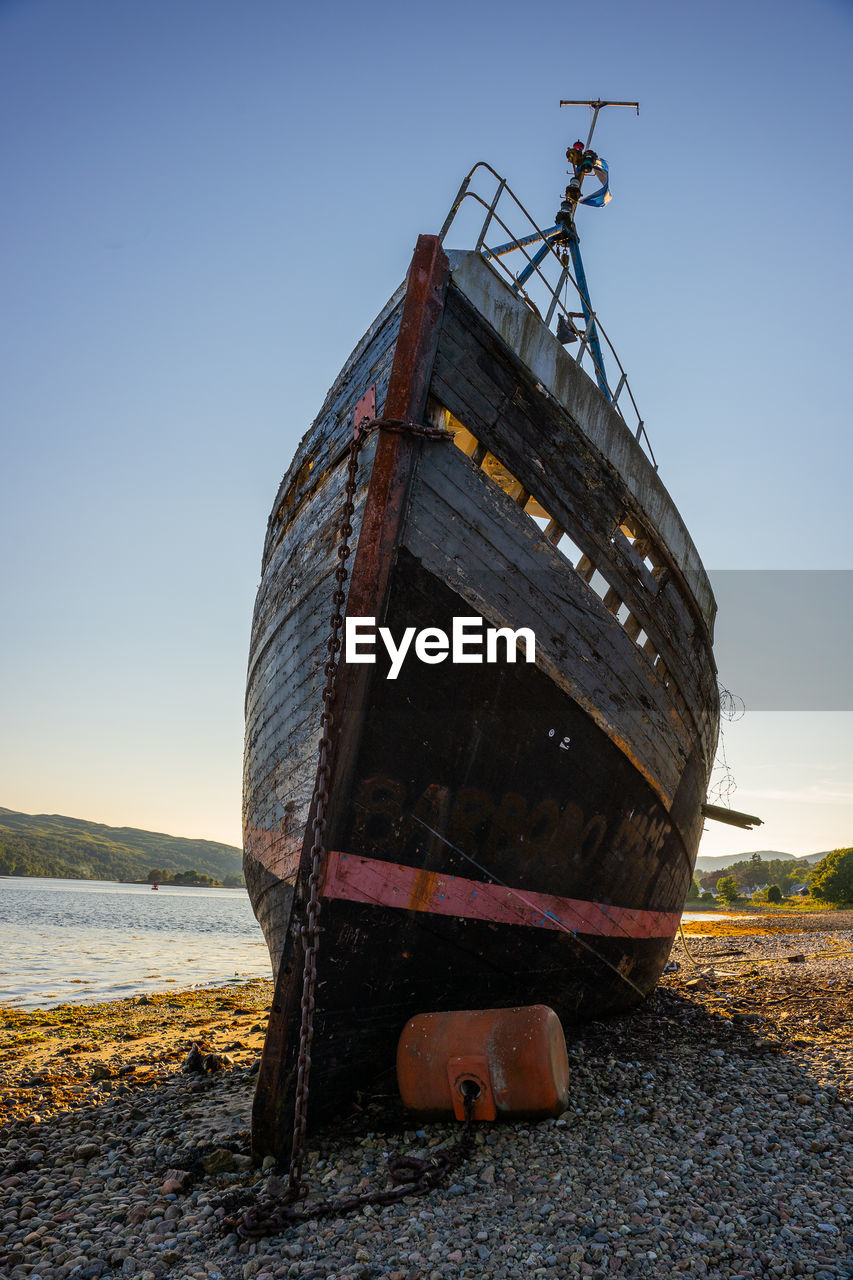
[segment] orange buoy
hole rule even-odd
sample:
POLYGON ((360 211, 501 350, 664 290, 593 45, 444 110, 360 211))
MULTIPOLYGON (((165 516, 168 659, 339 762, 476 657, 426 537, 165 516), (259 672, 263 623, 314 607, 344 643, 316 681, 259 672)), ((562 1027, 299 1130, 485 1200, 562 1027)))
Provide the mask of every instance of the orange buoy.
POLYGON ((567 1107, 569 1074, 566 1044, 558 1014, 543 1004, 516 1008, 428 1013, 414 1017, 403 1030, 397 1049, 398 1083, 404 1106, 429 1118, 451 1114, 461 1121, 465 1119, 465 1093, 473 1095, 475 1120, 503 1118, 544 1118, 558 1115, 567 1107))

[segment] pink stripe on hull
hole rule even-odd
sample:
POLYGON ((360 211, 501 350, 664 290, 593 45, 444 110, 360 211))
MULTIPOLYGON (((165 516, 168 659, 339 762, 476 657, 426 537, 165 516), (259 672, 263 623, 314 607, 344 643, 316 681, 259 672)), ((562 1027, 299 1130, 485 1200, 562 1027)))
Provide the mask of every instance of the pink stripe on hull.
POLYGON ((498 923, 537 927, 604 936, 640 938, 673 938, 677 929, 681 913, 619 907, 523 890, 427 871, 401 864, 332 851, 328 858, 323 897, 498 923))

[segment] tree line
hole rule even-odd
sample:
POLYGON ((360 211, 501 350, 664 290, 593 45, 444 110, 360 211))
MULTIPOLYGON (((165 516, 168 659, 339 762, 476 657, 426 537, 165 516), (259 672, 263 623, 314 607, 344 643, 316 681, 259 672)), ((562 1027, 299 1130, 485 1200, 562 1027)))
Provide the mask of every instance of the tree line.
POLYGON ((220 880, 199 872, 194 869, 173 872, 164 868, 155 868, 148 871, 147 882, 151 884, 170 884, 178 886, 239 888, 246 884, 243 875, 229 875, 220 880))
POLYGON ((766 894, 768 902, 781 902, 796 884, 803 884, 808 888, 810 896, 820 901, 842 905, 853 902, 853 848, 834 850, 816 864, 809 866, 799 863, 792 865, 790 861, 781 859, 764 860, 756 853, 752 858, 706 874, 698 879, 694 876, 687 902, 713 901, 712 893, 716 893, 726 903, 736 902, 746 889, 753 889, 758 886, 767 886, 766 894))

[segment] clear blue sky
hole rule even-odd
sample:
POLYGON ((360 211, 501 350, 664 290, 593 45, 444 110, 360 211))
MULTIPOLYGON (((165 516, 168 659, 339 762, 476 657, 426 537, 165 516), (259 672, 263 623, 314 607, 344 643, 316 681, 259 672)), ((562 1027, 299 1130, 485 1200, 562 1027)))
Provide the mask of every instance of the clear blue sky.
MULTIPOLYGON (((2 470, 0 597, 0 804, 239 843, 243 691, 250 621, 265 523, 278 481, 348 351, 403 276, 418 232, 437 230, 462 175, 477 158, 489 158, 547 224, 565 180, 564 146, 587 127, 586 112, 559 111, 560 97, 639 98, 642 113, 604 112, 595 141, 611 165, 614 201, 581 228, 593 298, 631 376, 665 478, 710 570, 850 569, 851 134, 853 7, 835 0, 694 4, 613 0, 540 11, 506 3, 293 5, 267 0, 0 0, 0 203, 2 470)), ((753 835, 709 832, 703 852, 765 847, 805 852, 853 842, 853 703, 848 686, 835 711, 753 711, 727 732, 727 755, 741 786, 732 803, 765 815, 768 825, 753 835)))

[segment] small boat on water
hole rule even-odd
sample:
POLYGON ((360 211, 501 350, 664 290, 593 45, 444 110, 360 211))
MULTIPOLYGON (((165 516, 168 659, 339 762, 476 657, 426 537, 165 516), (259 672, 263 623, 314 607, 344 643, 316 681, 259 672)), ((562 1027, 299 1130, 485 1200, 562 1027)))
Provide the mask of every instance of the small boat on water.
POLYGON ((609 195, 607 166, 591 149, 591 133, 568 150, 570 179, 554 227, 540 230, 492 167, 480 163, 466 178, 440 235, 420 235, 407 276, 351 354, 283 478, 269 520, 252 632, 246 701, 244 869, 251 900, 268 942, 276 988, 255 1099, 252 1140, 256 1154, 288 1155, 299 1059, 306 919, 313 883, 320 928, 307 1016, 312 1028, 310 1120, 331 1113, 393 1066, 397 1040, 408 1019, 424 1011, 548 1004, 565 1023, 627 1009, 650 994, 666 962, 691 880, 718 734, 719 702, 712 647, 715 601, 698 553, 659 472, 626 376, 591 305, 574 218, 581 203, 602 207, 609 195), (476 205, 483 222, 467 251, 443 248, 454 218, 476 205), (347 580, 337 573, 342 535, 352 549, 347 580), (603 183, 591 197, 581 193, 588 175, 603 183))

